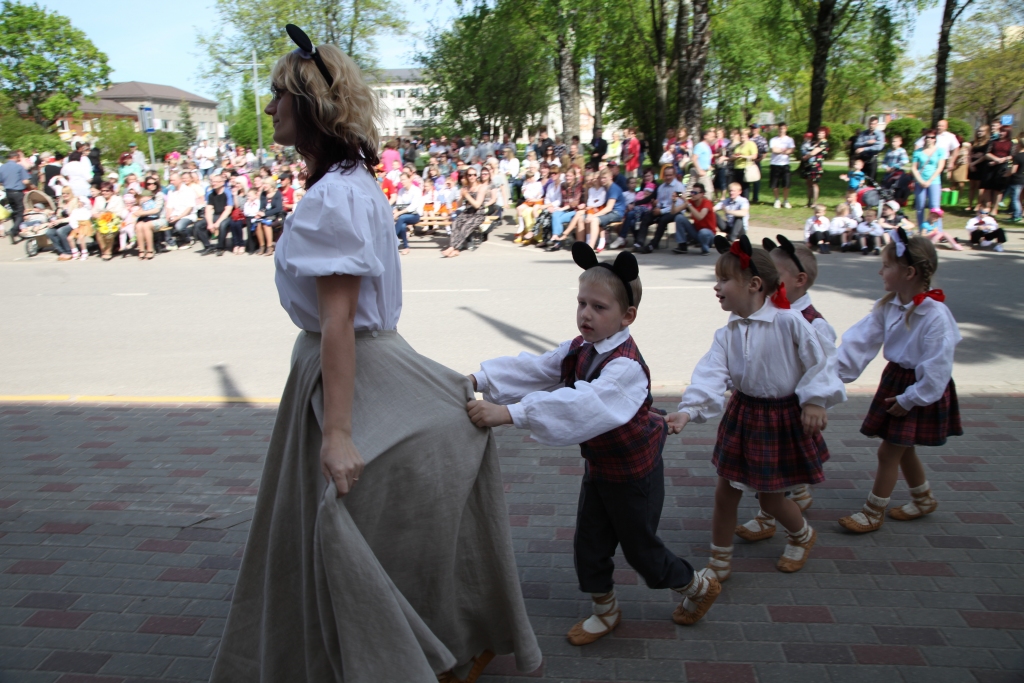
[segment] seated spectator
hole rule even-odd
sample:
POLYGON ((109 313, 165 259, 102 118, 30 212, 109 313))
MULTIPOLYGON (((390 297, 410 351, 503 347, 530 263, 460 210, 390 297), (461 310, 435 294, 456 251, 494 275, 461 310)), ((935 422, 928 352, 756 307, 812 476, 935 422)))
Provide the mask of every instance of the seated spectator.
POLYGON ((116 194, 114 185, 110 182, 102 182, 99 188, 99 195, 94 199, 92 217, 94 222, 103 221, 104 223, 97 232, 97 238, 101 251, 101 256, 104 261, 109 261, 113 256, 114 237, 127 215, 127 211, 123 199, 116 194))
POLYGON ((683 195, 686 187, 676 178, 674 168, 669 165, 664 167, 661 182, 656 191, 656 197, 652 210, 641 218, 638 236, 634 243, 633 251, 640 253, 650 253, 659 248, 661 239, 670 224, 674 223, 677 214, 683 211, 684 206, 683 195), (646 242, 649 227, 653 221, 657 224, 654 236, 650 243, 646 242))
POLYGON ((527 170, 524 176, 524 181, 522 187, 523 203, 517 206, 518 226, 514 243, 519 244, 523 243, 525 236, 529 231, 533 221, 533 207, 543 205, 543 186, 539 179, 539 174, 535 174, 532 170, 527 170))
POLYGON ((192 226, 196 219, 197 204, 195 192, 184 183, 180 173, 171 173, 169 178, 170 190, 166 195, 165 202, 165 208, 168 224, 170 228, 167 232, 167 248, 176 249, 178 238, 184 238, 183 248, 190 248, 193 241, 192 236, 192 226))
POLYGON ((610 224, 622 221, 626 204, 624 194, 620 187, 614 184, 611 171, 607 168, 603 168, 598 174, 598 181, 605 194, 606 198, 604 206, 593 212, 588 212, 586 219, 589 231, 588 243, 593 243, 596 252, 603 251, 607 242, 607 231, 610 224))
POLYGON ((854 242, 854 236, 856 233, 857 221, 850 216, 850 206, 844 202, 837 206, 835 212, 835 216, 831 221, 829 225, 829 245, 837 247, 842 251, 846 251, 850 249, 850 245, 854 242))
POLYGON ((684 211, 677 214, 675 218, 677 247, 672 251, 677 254, 688 254, 688 243, 692 241, 700 247, 700 252, 703 256, 708 254, 716 232, 717 222, 712 201, 706 197, 704 184, 698 182, 691 186, 689 193, 683 197, 684 211))
POLYGON ((990 214, 987 207, 979 207, 976 216, 968 220, 965 228, 969 234, 972 247, 984 249, 990 248, 994 251, 999 252, 1005 251, 1003 245, 1006 241, 1006 236, 1004 231, 990 214))
MULTIPOLYGON (((546 167, 542 165, 542 176, 541 181, 543 189, 542 203, 533 207, 533 220, 535 225, 538 218, 545 212, 551 215, 560 211, 563 205, 562 194, 562 182, 558 173, 546 173, 546 167)), ((521 246, 532 243, 541 244, 544 236, 535 234, 532 229, 525 235, 521 246)))
POLYGON ((944 242, 955 251, 961 251, 963 249, 954 237, 943 231, 942 221, 944 210, 938 207, 932 207, 929 211, 929 215, 928 220, 921 224, 920 229, 921 234, 935 244, 938 245, 944 242))
POLYGON ((400 254, 406 255, 410 252, 408 240, 408 229, 420 221, 424 209, 423 194, 421 189, 413 183, 411 174, 406 171, 400 176, 400 186, 396 196, 393 212, 396 233, 401 243, 399 250, 400 254))
POLYGON ((570 166, 565 175, 565 181, 561 189, 561 206, 551 214, 552 222, 552 235, 547 244, 540 243, 548 251, 557 251, 562 248, 566 223, 571 221, 578 211, 585 210, 583 195, 584 186, 581 168, 577 166, 570 166))
POLYGON ((580 210, 576 211, 571 220, 566 234, 574 235, 576 240, 582 240, 587 226, 587 216, 597 212, 606 203, 607 193, 601 184, 597 172, 587 172, 584 181, 584 186, 586 190, 586 202, 580 210))
POLYGON ((656 197, 657 186, 654 181, 654 171, 648 167, 644 172, 638 191, 633 194, 633 200, 627 203, 627 208, 618 237, 608 248, 617 249, 624 247, 628 236, 632 236, 635 244, 636 238, 636 226, 651 213, 656 197))
POLYGON ((258 246, 257 254, 271 256, 275 251, 274 232, 282 227, 284 218, 283 197, 281 192, 273 181, 269 181, 264 184, 260 197, 260 206, 254 221, 254 230, 258 246))
POLYGON ((863 218, 858 224, 856 229, 859 246, 862 254, 867 255, 872 253, 877 256, 880 252, 880 248, 886 244, 886 233, 877 220, 877 211, 873 208, 868 208, 863 210, 863 218))
POLYGON ((815 204, 813 208, 814 212, 813 216, 807 219, 804 226, 805 238, 805 242, 810 247, 815 247, 822 243, 828 245, 830 232, 829 233, 830 222, 826 215, 827 208, 824 204, 815 204))
POLYGON ((614 183, 624 192, 629 189, 629 182, 625 174, 623 173, 618 161, 613 159, 608 162, 607 167, 612 175, 614 183))
POLYGON ((219 251, 211 245, 211 237, 218 237, 228 230, 231 222, 231 215, 234 208, 234 197, 231 191, 227 188, 225 174, 217 173, 210 176, 211 187, 206 196, 206 204, 203 210, 203 217, 193 225, 193 234, 195 239, 201 242, 203 249, 199 252, 202 256, 219 251))
POLYGON ((857 190, 847 188, 845 195, 845 202, 849 208, 851 217, 855 220, 859 222, 863 219, 863 215, 864 209, 858 199, 857 194, 857 190))
POLYGON ((144 189, 138 196, 138 203, 130 212, 135 218, 135 228, 137 244, 137 252, 140 260, 152 260, 155 254, 154 237, 154 232, 167 224, 163 213, 165 200, 163 195, 160 191, 160 184, 156 177, 150 176, 144 180, 144 189))
POLYGON ((719 229, 727 234, 729 241, 734 240, 746 233, 749 221, 750 207, 749 201, 742 194, 742 186, 736 182, 728 184, 728 197, 714 206, 716 212, 721 212, 721 221, 717 222, 719 229))

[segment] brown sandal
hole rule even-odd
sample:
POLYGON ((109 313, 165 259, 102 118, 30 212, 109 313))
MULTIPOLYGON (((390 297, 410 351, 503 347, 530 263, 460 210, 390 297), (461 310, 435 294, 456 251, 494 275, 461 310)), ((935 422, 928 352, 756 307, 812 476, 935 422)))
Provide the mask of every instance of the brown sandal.
MULTIPOLYGON (((584 620, 579 621, 570 630, 566 636, 572 645, 581 646, 589 644, 612 632, 621 622, 621 610, 616 604, 616 610, 600 615, 595 615, 607 629, 601 633, 590 633, 583 628, 584 620)), ((607 604, 616 598, 613 592, 599 598, 594 598, 594 602, 598 604, 607 604)))
POLYGON ((780 557, 777 563, 777 570, 787 573, 799 571, 806 563, 809 557, 810 551, 816 542, 817 534, 815 530, 811 529, 811 534, 807 541, 800 543, 796 542, 790 537, 787 544, 789 546, 795 546, 805 549, 801 560, 794 560, 789 558, 784 555, 780 557))
POLYGON ((707 578, 709 583, 707 591, 703 597, 696 601, 691 598, 691 602, 696 606, 696 610, 692 612, 686 611, 683 607, 685 600, 681 601, 673 613, 673 620, 676 624, 683 625, 692 625, 698 622, 707 612, 720 594, 722 589, 721 584, 715 576, 713 572, 707 572, 707 578))
POLYGON ((879 529, 884 522, 885 506, 877 506, 866 500, 861 512, 867 520, 868 524, 862 524, 852 516, 843 517, 838 520, 839 524, 848 530, 857 533, 865 533, 872 532, 879 529))
POLYGON ((774 518, 769 515, 760 509, 758 513, 752 521, 758 523, 759 531, 752 531, 744 525, 737 526, 735 530, 735 534, 744 540, 750 542, 756 542, 769 539, 775 535, 776 525, 766 523, 770 520, 774 522, 774 518))
POLYGON ((892 508, 887 511, 890 518, 900 521, 908 521, 916 519, 932 513, 938 508, 938 501, 933 497, 930 489, 921 495, 913 495, 913 503, 918 509, 918 513, 912 513, 905 511, 903 506, 892 508))

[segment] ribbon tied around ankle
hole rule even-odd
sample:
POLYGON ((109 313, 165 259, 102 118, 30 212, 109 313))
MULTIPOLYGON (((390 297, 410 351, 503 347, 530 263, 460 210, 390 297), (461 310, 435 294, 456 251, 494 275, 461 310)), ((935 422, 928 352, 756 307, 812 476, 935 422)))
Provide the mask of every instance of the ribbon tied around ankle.
POLYGON ((913 297, 913 302, 915 306, 919 306, 927 297, 941 303, 945 301, 945 296, 943 290, 939 289, 933 289, 928 291, 918 294, 913 297))

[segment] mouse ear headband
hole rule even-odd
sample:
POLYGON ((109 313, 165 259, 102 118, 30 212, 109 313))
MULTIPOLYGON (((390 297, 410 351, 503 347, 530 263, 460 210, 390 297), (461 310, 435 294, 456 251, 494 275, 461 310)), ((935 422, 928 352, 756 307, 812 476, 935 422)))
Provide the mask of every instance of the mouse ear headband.
POLYGON ((752 247, 749 240, 745 234, 730 244, 728 240, 721 235, 716 235, 714 242, 715 246, 720 254, 731 253, 739 258, 742 270, 750 270, 751 274, 755 276, 759 276, 756 266, 751 259, 752 253, 752 247))
POLYGON ((776 245, 770 238, 764 238, 762 242, 763 246, 766 251, 771 252, 777 248, 781 248, 783 252, 787 254, 797 267, 800 273, 806 273, 805 268, 795 252, 795 245, 787 238, 784 235, 776 234, 780 244, 776 245))
POLYGON ((631 282, 637 279, 639 274, 638 264, 634 255, 629 252, 620 252, 613 263, 599 262, 593 249, 583 241, 575 241, 571 249, 574 262, 582 269, 587 270, 596 267, 602 267, 609 270, 618 277, 625 287, 628 302, 630 306, 635 305, 631 282))
POLYGON ((889 235, 895 247, 897 259, 906 256, 905 260, 908 265, 913 265, 912 258, 907 249, 907 244, 909 239, 905 230, 901 226, 889 231, 889 235))
POLYGON ((308 36, 302 29, 293 24, 287 24, 285 28, 289 36, 297 46, 293 53, 306 60, 312 59, 327 83, 329 88, 333 85, 334 79, 323 60, 321 55, 308 36))

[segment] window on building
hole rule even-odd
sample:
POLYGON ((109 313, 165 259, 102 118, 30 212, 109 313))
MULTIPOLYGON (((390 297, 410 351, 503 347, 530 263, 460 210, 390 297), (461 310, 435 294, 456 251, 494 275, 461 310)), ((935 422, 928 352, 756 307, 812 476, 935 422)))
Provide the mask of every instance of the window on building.
POLYGON ((163 130, 168 131, 173 131, 175 121, 166 119, 162 121, 163 125, 163 130))
POLYGON ((87 119, 83 119, 82 128, 83 132, 92 132, 92 121, 87 119))
POLYGON ((405 109, 403 108, 399 108, 395 110, 395 116, 398 118, 405 118, 405 109))
POLYGON ((416 98, 421 97, 421 89, 419 88, 415 88, 410 90, 410 97, 416 98))
POLYGON ((393 90, 393 97, 396 98, 404 98, 405 96, 405 91, 402 89, 395 89, 397 90, 393 90))
POLYGON ((414 108, 413 111, 415 117, 418 118, 423 118, 425 113, 425 112, 424 108, 414 108))
POLYGON ((62 119, 57 122, 57 127, 58 131, 63 132, 69 132, 69 123, 66 119, 62 119))
POLYGON ((431 117, 437 117, 441 114, 439 108, 432 108, 431 107, 430 112, 431 117))

